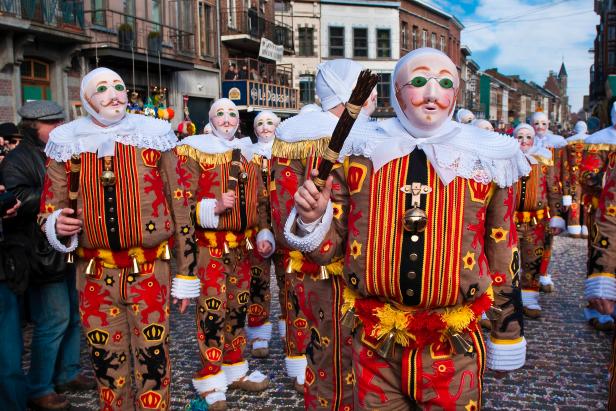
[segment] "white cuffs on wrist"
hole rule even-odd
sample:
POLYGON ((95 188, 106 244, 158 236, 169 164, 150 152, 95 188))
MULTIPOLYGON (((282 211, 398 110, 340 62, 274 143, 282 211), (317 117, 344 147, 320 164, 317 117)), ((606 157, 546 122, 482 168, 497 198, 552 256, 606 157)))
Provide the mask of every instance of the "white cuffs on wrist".
POLYGON ((567 228, 568 233, 571 235, 578 235, 582 234, 582 226, 578 225, 569 225, 567 228))
POLYGON ((570 195, 563 195, 562 200, 562 205, 566 207, 571 206, 572 204, 572 196, 570 195))
POLYGON ((217 228, 219 221, 219 216, 215 214, 215 210, 217 202, 217 199, 202 199, 197 205, 196 214, 197 224, 203 228, 217 228))
POLYGON ((553 228, 559 228, 565 231, 566 227, 566 223, 564 219, 562 217, 558 216, 553 216, 550 221, 550 227, 553 228))
POLYGON ((597 298, 616 300, 616 278, 608 275, 593 275, 585 280, 585 291, 584 295, 587 300, 597 298))
POLYGON ((261 230, 260 230, 256 237, 257 244, 258 243, 262 241, 267 241, 271 243, 272 248, 270 253, 261 257, 265 258, 269 258, 275 251, 275 249, 276 245, 274 236, 272 232, 268 229, 263 229, 261 230))
POLYGON ((75 234, 70 237, 70 243, 68 247, 66 246, 58 239, 55 226, 58 216, 62 213, 62 208, 53 212, 47 219, 45 223, 45 233, 48 240, 51 246, 56 250, 63 253, 68 253, 73 251, 77 248, 78 242, 78 236, 79 235, 75 234))
POLYGON ((491 336, 487 341, 487 355, 486 364, 490 369, 498 371, 511 371, 523 367, 525 363, 526 353, 526 341, 524 337, 515 342, 504 341, 504 343, 493 342, 491 336))
POLYGON ((181 299, 196 298, 200 296, 201 290, 201 283, 198 277, 194 276, 186 276, 178 275, 173 278, 172 283, 171 295, 175 298, 181 299))
POLYGON ((307 233, 303 236, 297 235, 291 232, 291 229, 298 215, 295 206, 292 210, 285 224, 284 233, 286 239, 291 248, 307 254, 317 249, 321 244, 327 235, 333 219, 333 207, 331 201, 329 201, 321 221, 311 233, 307 233))

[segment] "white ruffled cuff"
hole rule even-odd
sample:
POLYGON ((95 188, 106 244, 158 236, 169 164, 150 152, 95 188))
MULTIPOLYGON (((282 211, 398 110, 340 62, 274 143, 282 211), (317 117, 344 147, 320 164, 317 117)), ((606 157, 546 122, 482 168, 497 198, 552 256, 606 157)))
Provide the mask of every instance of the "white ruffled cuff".
POLYGON ((582 235, 586 235, 587 237, 588 233, 588 227, 585 225, 584 224, 581 228, 581 233, 582 235))
POLYGON ((51 246, 56 250, 63 253, 68 253, 73 251, 77 248, 78 242, 78 236, 79 235, 75 234, 70 237, 70 242, 68 247, 66 246, 58 239, 55 227, 56 222, 58 217, 62 211, 62 208, 53 212, 47 219, 45 223, 45 233, 48 240, 51 246))
POLYGON ((296 378, 297 382, 298 383, 303 385, 305 381, 305 377, 307 364, 307 359, 303 354, 302 356, 290 357, 285 357, 285 363, 288 376, 292 378, 296 378))
POLYGON ((559 228, 565 231, 566 227, 566 223, 564 219, 562 217, 558 216, 552 216, 550 222, 550 227, 553 228, 559 228))
POLYGON ((582 226, 578 225, 569 225, 567 228, 568 233, 571 235, 580 235, 582 232, 582 226))
POLYGON ((587 300, 598 298, 612 300, 616 300, 616 277, 605 275, 598 275, 589 277, 585 281, 585 291, 584 295, 587 300))
POLYGON ((254 327, 249 327, 251 326, 246 327, 246 335, 249 342, 258 339, 267 341, 271 340, 272 328, 272 322, 268 322, 262 325, 254 327))
POLYGON ((217 202, 217 199, 202 199, 197 205, 196 214, 197 224, 203 228, 217 228, 219 221, 219 216, 215 214, 215 210, 217 202))
POLYGON ((227 384, 229 385, 236 381, 241 379, 247 375, 248 371, 248 361, 243 361, 238 363, 227 365, 222 364, 222 369, 226 378, 227 384))
POLYGON ((506 342, 504 343, 494 343, 490 337, 487 341, 487 354, 486 365, 491 369, 497 371, 509 371, 518 369, 524 366, 526 355, 526 341, 524 337, 521 337, 521 340, 513 343, 506 342))
POLYGON ((541 310, 541 308, 539 304, 539 292, 537 291, 532 291, 522 290, 522 302, 524 307, 527 308, 537 310, 541 310))
POLYGON ((178 275, 173 278, 172 283, 171 295, 175 298, 182 299, 196 298, 200 296, 201 290, 201 283, 198 277, 194 276, 188 276, 178 275))
POLYGON ((209 396, 215 394, 212 393, 206 397, 206 401, 210 404, 220 400, 225 400, 225 396, 224 394, 227 390, 227 382, 226 378, 225 373, 221 371, 219 373, 199 378, 193 378, 192 382, 195 389, 198 393, 202 393, 212 391, 219 393, 218 397, 222 394, 222 398, 208 398, 209 396))
POLYGON ((562 205, 566 207, 571 206, 572 204, 572 196, 570 195, 563 195, 562 200, 562 205))
POLYGON ((540 276, 539 279, 539 284, 543 286, 554 285, 551 275, 547 274, 549 275, 540 276))
POLYGON ((291 232, 291 228, 297 217, 297 211, 295 207, 292 210, 285 224, 284 233, 286 239, 290 247, 304 253, 309 253, 317 249, 321 244, 327 235, 333 219, 333 207, 331 201, 329 201, 325 212, 319 225, 310 233, 308 233, 304 236, 297 235, 291 232))
POLYGON ((286 322, 284 319, 280 319, 279 321, 278 319, 278 329, 281 339, 286 339, 286 322))
POLYGON ((272 246, 271 252, 269 254, 261 256, 264 258, 268 258, 272 256, 275 251, 276 247, 276 244, 274 236, 272 232, 268 229, 263 229, 261 230, 260 230, 256 237, 256 239, 257 243, 263 241, 269 241, 272 246))

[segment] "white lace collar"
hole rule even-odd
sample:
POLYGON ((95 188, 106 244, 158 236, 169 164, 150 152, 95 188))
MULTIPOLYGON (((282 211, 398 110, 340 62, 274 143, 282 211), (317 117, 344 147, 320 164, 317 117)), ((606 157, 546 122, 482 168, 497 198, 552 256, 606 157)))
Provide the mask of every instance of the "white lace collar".
POLYGON ((253 152, 248 148, 253 145, 249 137, 239 138, 241 139, 235 138, 231 140, 227 140, 219 137, 213 134, 201 134, 187 137, 178 144, 183 145, 188 145, 203 153, 210 154, 222 154, 232 150, 238 148, 242 151, 242 155, 248 160, 252 160, 253 152))
POLYGON ((416 138, 410 135, 396 118, 374 124, 364 123, 353 129, 341 152, 340 160, 349 155, 359 155, 370 158, 376 171, 392 160, 408 155, 416 148, 423 150, 445 185, 449 184, 456 176, 473 179, 483 183, 495 182, 502 187, 509 186, 531 171, 524 155, 520 150, 517 141, 507 136, 484 130, 469 125, 452 122, 441 129, 445 132, 426 138, 416 138))
POLYGON ((566 138, 567 143, 568 142, 581 141, 585 141, 589 136, 588 134, 584 133, 579 133, 566 138))
POLYGON ((288 143, 310 140, 315 140, 331 136, 338 121, 338 117, 328 111, 321 111, 319 112, 309 112, 300 114, 283 121, 276 129, 276 138, 288 143))
POLYGON ((57 161, 68 161, 73 154, 80 154, 85 152, 98 153, 98 157, 113 156, 116 142, 141 148, 149 148, 161 151, 167 151, 173 149, 177 143, 177 139, 168 122, 136 114, 127 114, 122 121, 108 127, 101 127, 97 125, 88 117, 83 117, 57 127, 50 133, 50 137, 45 149, 47 156, 57 161))
POLYGON ((271 160, 272 154, 272 149, 275 139, 270 140, 272 141, 266 142, 258 142, 256 143, 248 142, 244 148, 249 155, 247 158, 252 158, 256 155, 264 157, 271 160))

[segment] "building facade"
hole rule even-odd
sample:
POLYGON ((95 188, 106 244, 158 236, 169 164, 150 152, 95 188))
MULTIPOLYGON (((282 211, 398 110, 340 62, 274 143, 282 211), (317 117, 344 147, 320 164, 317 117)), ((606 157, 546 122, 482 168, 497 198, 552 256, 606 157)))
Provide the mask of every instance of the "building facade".
MULTIPOLYGON (((594 56, 594 63, 591 67, 590 72, 590 79, 588 108, 592 110, 604 109, 609 105, 607 100, 613 100, 616 92, 616 5, 613 0, 594 0, 594 12, 599 15, 600 21, 596 28, 596 33, 593 50, 594 56), (603 101, 602 107, 598 107, 603 101)), ((607 113, 595 113, 605 122, 607 113)))

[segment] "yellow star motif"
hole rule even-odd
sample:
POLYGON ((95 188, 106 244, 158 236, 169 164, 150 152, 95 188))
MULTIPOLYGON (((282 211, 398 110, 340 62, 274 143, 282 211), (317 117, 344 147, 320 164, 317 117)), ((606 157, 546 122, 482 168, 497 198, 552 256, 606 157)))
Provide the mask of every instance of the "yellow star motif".
POLYGON ((490 237, 497 243, 498 243, 506 239, 508 232, 509 231, 505 230, 501 227, 496 227, 498 228, 492 228, 491 234, 490 237))
POLYGON ((52 204, 45 204, 45 210, 47 213, 51 213, 55 211, 55 206, 52 204))
POLYGON ((606 212, 607 216, 613 217, 616 216, 616 204, 609 204, 606 209, 606 212))
POLYGON ((468 411, 475 411, 478 409, 477 404, 477 402, 473 400, 470 400, 468 404, 465 406, 465 410, 468 411))
POLYGON ((183 199, 183 191, 179 188, 174 191, 174 198, 178 200, 183 199))
POLYGON ((342 214, 342 205, 338 203, 332 203, 333 210, 333 214, 334 218, 339 219, 341 218, 342 214))
POLYGON ((356 260, 361 254, 362 244, 360 243, 356 240, 354 240, 350 248, 350 255, 356 260))
POLYGON ((125 384, 125 380, 126 381, 124 377, 120 377, 116 379, 116 385, 117 387, 121 387, 125 384))
POLYGON ((468 251, 464 257, 463 256, 464 269, 472 270, 473 269, 476 262, 475 258, 475 254, 469 251, 468 251))

